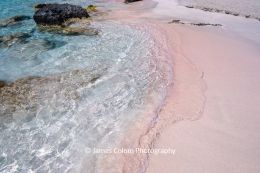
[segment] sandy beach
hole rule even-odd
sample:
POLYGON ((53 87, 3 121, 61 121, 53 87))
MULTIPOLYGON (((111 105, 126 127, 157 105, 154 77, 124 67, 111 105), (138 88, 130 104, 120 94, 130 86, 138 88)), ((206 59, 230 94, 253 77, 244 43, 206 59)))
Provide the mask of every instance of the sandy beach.
MULTIPOLYGON (((38 8, 33 8, 35 1, 21 3, 21 8, 8 1, 0 2, 0 7, 4 12, 0 14, 0 56, 0 142, 0 172, 7 173, 27 172, 114 173, 260 173, 260 110, 259 106, 260 100, 260 18, 257 8, 260 4, 252 0, 247 7, 243 5, 248 2, 242 0, 231 10, 229 6, 237 2, 231 0, 213 5, 211 0, 186 1, 168 0, 144 0, 132 3, 125 3, 121 0, 107 1, 83 1, 73 0, 72 5, 68 4, 37 4, 38 8), (61 13, 75 13, 71 8, 77 9, 85 16, 67 17, 61 13), (52 14, 57 13, 57 8, 63 19, 53 19, 52 14), (45 21, 36 20, 46 15, 51 18, 45 21), (48 30, 43 31, 41 21, 48 30), (162 154, 167 150, 171 152, 162 154)), ((66 0, 54 0, 58 3, 65 3, 66 0)))
MULTIPOLYGON (((259 133, 260 111, 258 107, 260 100, 260 82, 259 75, 260 56, 258 37, 252 37, 256 28, 251 26, 260 26, 254 21, 249 23, 244 19, 220 15, 217 22, 224 23, 225 27, 213 27, 209 26, 203 27, 186 24, 179 24, 169 23, 171 12, 159 8, 156 12, 149 10, 137 10, 146 7, 153 7, 148 0, 131 5, 128 9, 114 11, 110 15, 110 19, 128 23, 133 21, 151 33, 162 51, 168 53, 162 55, 168 58, 168 62, 173 66, 173 84, 169 88, 166 99, 156 118, 156 123, 149 124, 149 118, 153 113, 153 109, 140 112, 145 117, 136 122, 127 134, 121 147, 161 148, 170 148, 175 150, 175 155, 145 155, 141 154, 131 155, 127 154, 117 159, 123 162, 119 164, 118 170, 129 173, 139 170, 149 173, 188 173, 192 172, 197 173, 211 172, 216 173, 222 172, 229 173, 248 172, 256 173, 260 171, 259 161, 260 155, 260 137, 259 133), (232 26, 242 26, 246 22, 248 30, 240 30, 232 26), (163 11, 163 17, 157 14, 163 11)), ((193 13, 201 15, 199 10, 193 13)), ((210 18, 211 14, 205 14, 210 18)))
MULTIPOLYGON (((175 25, 168 28, 179 35, 181 47, 181 54, 188 58, 202 73, 206 86, 205 94, 206 98, 205 107, 202 115, 198 120, 190 121, 183 121, 173 124, 164 130, 154 146, 160 148, 166 147, 175 148, 176 152, 174 156, 170 155, 164 156, 157 155, 152 155, 150 161, 147 173, 156 173, 161 172, 168 173, 173 172, 184 173, 195 172, 193 173, 212 172, 249 172, 256 173, 260 171, 259 161, 260 155, 260 137, 259 133, 260 111, 258 107, 260 94, 259 90, 260 84, 259 75, 259 67, 260 63, 258 46, 252 42, 234 37, 220 29, 212 29, 175 25)), ((185 103, 185 109, 190 110, 190 103, 185 103)))

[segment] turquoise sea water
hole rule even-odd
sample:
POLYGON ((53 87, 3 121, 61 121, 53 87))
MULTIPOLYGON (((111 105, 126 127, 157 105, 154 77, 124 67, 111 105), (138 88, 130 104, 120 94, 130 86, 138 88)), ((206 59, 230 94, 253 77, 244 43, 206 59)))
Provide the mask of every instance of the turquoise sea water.
MULTIPOLYGON (((116 146, 124 134, 124 132, 139 115, 136 112, 152 102, 151 98, 156 98, 157 102, 163 100, 168 82, 166 68, 162 62, 158 63, 159 52, 150 34, 133 25, 127 25, 112 21, 93 21, 92 26, 101 32, 96 36, 64 36, 38 31, 33 20, 28 20, 16 25, 0 29, 0 36, 12 34, 19 32, 28 33, 31 37, 23 43, 17 43, 8 48, 0 48, 0 79, 12 85, 6 89, 0 89, 1 98, 0 109, 0 172, 7 173, 48 172, 80 172, 83 162, 87 168, 84 172, 98 172, 98 166, 96 162, 99 156, 90 154, 84 152, 86 148, 98 147, 103 148, 116 146)), ((33 5, 44 1, 26 0, 0 0, 0 20, 17 15, 27 15, 32 16, 34 11, 33 5)), ((94 2, 74 0, 69 2, 84 6, 94 2)))

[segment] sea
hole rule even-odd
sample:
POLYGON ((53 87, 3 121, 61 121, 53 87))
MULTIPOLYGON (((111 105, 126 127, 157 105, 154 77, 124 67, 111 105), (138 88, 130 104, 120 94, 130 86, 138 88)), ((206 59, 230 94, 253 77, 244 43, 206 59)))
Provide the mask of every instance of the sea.
MULTIPOLYGON (((8 36, 20 33, 24 33, 30 36, 21 42, 16 42, 8 46, 0 46, 0 80, 8 85, 0 89, 0 173, 25 173, 34 172, 41 173, 50 172, 54 173, 79 172, 98 172, 99 168, 97 162, 99 155, 93 155, 87 151, 92 148, 112 148, 119 145, 120 141, 135 120, 141 116, 137 111, 144 109, 147 105, 155 100, 154 110, 163 100, 171 78, 165 70, 167 64, 158 63, 159 50, 150 34, 134 24, 127 25, 111 20, 100 20, 91 22, 91 27, 98 30, 100 34, 93 36, 69 36, 46 32, 38 29, 33 19, 29 19, 14 25, 0 28, 0 37, 8 36)), ((78 0, 69 1, 17 0, 0 0, 0 21, 13 16, 22 15, 33 16, 35 4, 48 2, 55 3, 67 3, 79 5, 83 7, 93 4, 106 8, 109 6, 109 2, 82 1, 78 0)), ((113 2, 110 6, 116 6, 113 2)))

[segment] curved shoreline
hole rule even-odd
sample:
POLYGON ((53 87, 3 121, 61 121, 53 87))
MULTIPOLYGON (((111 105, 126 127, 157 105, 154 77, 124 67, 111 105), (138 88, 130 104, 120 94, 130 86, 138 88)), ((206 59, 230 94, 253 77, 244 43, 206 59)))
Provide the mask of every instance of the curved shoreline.
MULTIPOLYGON (((143 25, 152 26, 152 32, 158 43, 163 35, 168 40, 162 44, 169 46, 166 50, 172 52, 169 61, 173 63, 174 85, 169 91, 167 98, 162 107, 157 112, 153 112, 152 108, 141 114, 146 118, 154 114, 156 118, 151 121, 141 119, 131 128, 120 146, 124 148, 131 147, 149 148, 174 147, 176 140, 179 144, 176 153, 180 154, 178 150, 181 150, 181 154, 191 156, 185 159, 189 160, 195 158, 202 161, 207 163, 213 167, 212 171, 219 172, 227 170, 232 171, 232 167, 243 162, 243 155, 232 153, 232 149, 229 145, 219 149, 220 151, 216 152, 207 148, 208 141, 201 140, 200 146, 193 144, 197 147, 204 147, 206 151, 194 151, 196 156, 186 152, 185 149, 192 148, 193 142, 197 142, 195 137, 211 136, 218 141, 212 145, 218 147, 225 144, 225 142, 235 144, 234 135, 231 139, 226 136, 220 137, 209 129, 199 133, 194 136, 188 136, 182 143, 182 134, 185 138, 185 133, 192 131, 199 131, 193 128, 193 124, 197 124, 203 121, 207 127, 207 123, 212 124, 212 128, 218 125, 204 120, 208 119, 209 113, 214 114, 219 113, 216 108, 211 110, 211 112, 204 112, 205 105, 213 102, 212 97, 208 97, 207 93, 217 94, 211 91, 212 86, 208 89, 208 83, 215 80, 214 76, 210 80, 208 76, 208 71, 204 71, 206 65, 214 68, 214 64, 199 62, 192 56, 197 56, 201 55, 200 59, 206 60, 217 56, 217 52, 214 50, 214 46, 227 53, 227 54, 220 53, 221 59, 227 73, 221 77, 225 80, 216 85, 216 87, 224 86, 228 83, 224 77, 232 77, 233 70, 229 70, 226 66, 229 62, 225 62, 225 59, 229 59, 234 54, 247 54, 253 57, 256 55, 241 47, 239 51, 234 51, 235 49, 232 44, 238 41, 246 43, 248 47, 253 46, 257 43, 252 42, 244 38, 243 32, 234 34, 233 29, 213 28, 201 28, 190 26, 180 26, 167 24, 163 21, 157 20, 153 13, 146 11, 142 13, 136 13, 132 8, 129 13, 125 11, 116 12, 113 16, 114 19, 123 21, 127 23, 134 19, 136 23, 141 22, 143 25), (232 155, 237 155, 236 164, 230 164, 230 168, 225 168, 222 163, 222 167, 215 167, 214 163, 225 162, 227 158, 232 157, 232 155), (181 124, 190 124, 191 128, 187 125, 175 134, 175 129, 181 124), (224 154, 225 158, 219 157, 210 157, 207 153, 213 153, 217 155, 224 154), (208 40, 212 41, 206 45, 204 42, 200 45, 200 39, 203 41, 208 40), (190 48, 190 45, 199 45, 197 50, 190 48), (212 52, 203 49, 204 46, 209 49, 213 49, 212 52), (172 139, 175 135, 179 135, 177 139, 172 139), (198 158, 201 152, 204 158, 198 158), (189 34, 189 38, 183 34, 189 34), (181 120, 189 120, 181 123, 181 120), (217 39, 219 35, 222 39, 217 39), (188 47, 192 50, 187 51, 188 47), (186 41, 190 39, 190 43, 186 41), (200 67, 204 67, 203 71, 200 67), (226 44, 226 47, 221 46, 226 44), (206 117, 202 116, 203 113, 206 117)), ((186 170, 187 173, 191 170, 201 170, 203 163, 197 164, 190 164, 194 167, 187 167, 182 155, 174 156, 158 156, 146 154, 131 155, 125 154, 122 156, 115 157, 112 163, 118 162, 118 172, 133 173, 131 172, 156 173, 161 171, 168 172, 186 170)), ((258 168, 253 160, 252 163, 247 164, 243 170, 250 169, 256 171, 258 168)), ((236 146, 238 152, 243 152, 243 148, 247 146, 247 142, 238 141, 243 144, 236 146)), ((233 133, 242 138, 247 138, 244 132, 231 130, 233 133)), ((223 129, 218 129, 224 134, 229 132, 229 124, 224 124, 223 129)), ((243 116, 238 113, 238 121, 233 117, 229 117, 230 119, 234 118, 232 123, 239 121, 243 122, 243 116)), ((252 159, 258 155, 253 153, 251 149, 247 154, 249 155, 248 159, 252 159)), ((253 120, 257 121, 257 117, 253 115, 253 120)), ((229 99, 227 96, 223 95, 223 99, 229 99)), ((218 75, 218 70, 216 70, 214 73, 218 75)), ((236 99, 236 94, 231 96, 236 99)), ((237 108, 235 107, 230 107, 231 110, 237 108)), ((226 114, 233 114, 227 111, 226 114)), ((231 87, 236 87, 234 83, 231 87)), ((229 90, 223 90, 224 93, 229 90)), ((248 71, 248 69, 243 70, 248 71)), ((203 129, 203 127, 198 128, 203 129)))
MULTIPOLYGON (((174 31, 168 23, 164 23, 157 20, 144 19, 139 20, 139 14, 135 15, 126 10, 122 11, 120 10, 113 13, 109 16, 112 20, 116 20, 127 23, 132 22, 130 19, 136 19, 134 23, 140 26, 141 31, 144 27, 146 31, 150 33, 155 41, 157 47, 159 47, 161 52, 158 63, 166 63, 172 67, 173 83, 169 84, 167 93, 163 102, 155 109, 150 106, 144 110, 140 111, 141 116, 132 126, 127 132, 119 147, 117 148, 144 148, 149 149, 153 148, 155 143, 165 128, 177 122, 184 120, 197 120, 202 116, 205 99, 204 92, 206 88, 205 84, 203 81, 203 73, 183 54, 180 46, 181 42, 178 33, 174 31), (119 13, 121 14, 119 19, 117 18, 119 13)), ((133 154, 135 155, 124 154, 118 155, 112 154, 103 157, 102 165, 108 165, 104 166, 104 170, 98 170, 102 172, 106 171, 110 164, 117 163, 113 168, 119 172, 129 173, 136 172, 146 172, 149 163, 150 155, 148 154, 133 154)))

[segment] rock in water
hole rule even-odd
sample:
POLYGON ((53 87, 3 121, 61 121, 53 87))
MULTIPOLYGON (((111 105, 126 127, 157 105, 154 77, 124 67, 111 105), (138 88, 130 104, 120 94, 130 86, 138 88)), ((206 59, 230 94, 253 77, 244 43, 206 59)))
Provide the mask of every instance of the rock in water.
POLYGON ((0 27, 5 27, 17 24, 17 23, 22 21, 31 19, 31 17, 29 16, 22 15, 20 16, 16 16, 3 20, 0 21, 0 27))
POLYGON ((18 63, 26 63, 27 60, 29 63, 33 61, 37 61, 39 57, 37 56, 43 52, 60 47, 66 44, 66 42, 56 40, 38 39, 31 39, 26 42, 19 43, 15 46, 12 47, 8 54, 8 58, 9 58, 18 63))
POLYGON ((141 0, 125 0, 125 3, 130 3, 138 1, 143 1, 141 0))
POLYGON ((57 34, 68 35, 73 36, 82 35, 91 36, 98 35, 98 31, 96 29, 90 28, 73 27, 69 27, 53 26, 40 26, 39 29, 40 31, 44 32, 44 31, 57 34))
POLYGON ((15 16, 9 19, 12 19, 16 22, 26 20, 28 20, 32 18, 29 16, 22 15, 20 16, 15 16))
POLYGON ((12 35, 0 36, 0 48, 3 47, 9 47, 15 44, 15 43, 19 43, 27 41, 25 40, 30 37, 30 35, 26 33, 22 33, 18 32, 20 33, 16 33, 12 35))
POLYGON ((85 9, 79 6, 67 4, 39 4, 34 7, 37 9, 33 17, 35 21, 37 24, 46 25, 61 25, 67 20, 71 18, 85 18, 90 17, 89 15, 85 9))
POLYGON ((38 4, 34 6, 36 8, 34 9, 39 9, 44 7, 48 5, 51 5, 49 4, 38 4))
POLYGON ((6 85, 4 81, 0 81, 0 88, 4 87, 6 85))

